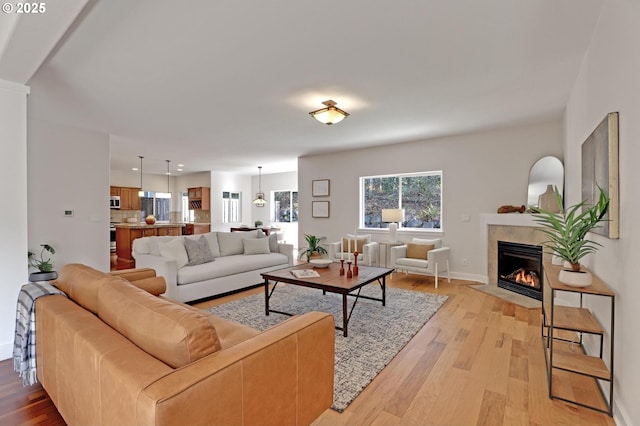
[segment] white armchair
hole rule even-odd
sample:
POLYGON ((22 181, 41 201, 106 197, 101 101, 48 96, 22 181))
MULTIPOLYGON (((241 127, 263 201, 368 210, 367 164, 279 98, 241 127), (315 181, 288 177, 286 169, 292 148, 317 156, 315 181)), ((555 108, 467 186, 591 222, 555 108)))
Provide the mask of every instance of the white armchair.
POLYGON ((438 281, 439 273, 446 271, 448 280, 450 283, 449 262, 450 249, 447 247, 442 247, 442 240, 438 239, 430 240, 420 239, 414 238, 411 242, 401 246, 391 247, 391 267, 395 268, 398 273, 402 271, 435 276, 435 288, 438 288, 438 281))
POLYGON ((346 261, 353 261, 353 251, 356 246, 358 249, 358 261, 360 265, 373 266, 378 266, 379 250, 379 243, 371 241, 371 234, 361 235, 357 235, 357 243, 353 234, 348 234, 340 241, 329 244, 329 258, 334 261, 338 261, 343 258, 346 261), (348 252, 347 240, 351 240, 351 252, 348 252))

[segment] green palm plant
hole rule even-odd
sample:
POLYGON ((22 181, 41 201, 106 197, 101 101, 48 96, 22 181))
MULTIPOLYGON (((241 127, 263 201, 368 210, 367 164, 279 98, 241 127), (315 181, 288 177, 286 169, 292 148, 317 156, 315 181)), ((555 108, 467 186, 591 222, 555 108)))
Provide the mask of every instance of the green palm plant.
POLYGON ((542 232, 548 236, 549 240, 542 243, 553 253, 570 264, 573 271, 580 271, 580 261, 584 256, 597 251, 601 244, 585 238, 587 233, 596 228, 603 219, 608 210, 610 201, 602 188, 598 187, 599 191, 598 201, 589 207, 586 200, 567 209, 563 208, 562 198, 556 186, 554 190, 559 208, 559 213, 552 213, 538 208, 533 212, 535 221, 543 226, 542 232))
POLYGON ((318 237, 309 234, 305 234, 305 239, 307 243, 307 248, 299 253, 299 258, 306 256, 307 261, 309 261, 311 257, 314 253, 327 254, 327 250, 323 246, 321 243, 326 237, 318 237))
POLYGON ((35 252, 29 251, 28 254, 28 258, 29 266, 37 269, 41 272, 51 272, 53 269, 53 264, 51 261, 52 256, 55 254, 55 249, 48 244, 41 244, 42 249, 38 258, 35 252), (45 260, 45 253, 49 253, 49 254, 45 260))

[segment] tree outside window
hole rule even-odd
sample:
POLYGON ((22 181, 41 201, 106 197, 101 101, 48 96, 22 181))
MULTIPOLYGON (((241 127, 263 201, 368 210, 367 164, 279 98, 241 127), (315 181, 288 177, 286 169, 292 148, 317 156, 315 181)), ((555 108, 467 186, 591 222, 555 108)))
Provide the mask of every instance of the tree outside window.
POLYGON ((388 228, 388 223, 382 222, 381 216, 382 209, 390 209, 403 208, 405 212, 405 220, 401 226, 407 228, 426 228, 441 229, 442 181, 442 171, 409 174, 367 177, 361 179, 361 186, 363 206, 363 224, 365 228, 388 228))
POLYGON ((298 191, 274 191, 273 195, 274 197, 273 208, 274 222, 287 223, 298 221, 298 191))

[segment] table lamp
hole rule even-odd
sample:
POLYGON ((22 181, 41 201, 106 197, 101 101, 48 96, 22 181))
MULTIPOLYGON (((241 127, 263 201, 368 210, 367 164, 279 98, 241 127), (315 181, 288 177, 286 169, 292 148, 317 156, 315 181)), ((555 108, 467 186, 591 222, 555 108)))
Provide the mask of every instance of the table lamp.
POLYGON ((389 238, 391 242, 398 242, 397 235, 398 223, 404 221, 404 209, 382 209, 382 221, 388 223, 389 223, 389 238))

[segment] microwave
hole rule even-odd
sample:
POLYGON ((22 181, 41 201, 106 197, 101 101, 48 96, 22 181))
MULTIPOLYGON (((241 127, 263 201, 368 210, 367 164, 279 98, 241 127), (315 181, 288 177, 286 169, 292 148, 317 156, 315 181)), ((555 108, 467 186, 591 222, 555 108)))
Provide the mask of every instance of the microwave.
POLYGON ((110 208, 113 209, 120 209, 120 196, 110 196, 110 208))

